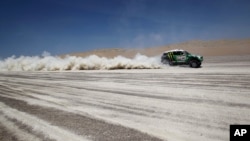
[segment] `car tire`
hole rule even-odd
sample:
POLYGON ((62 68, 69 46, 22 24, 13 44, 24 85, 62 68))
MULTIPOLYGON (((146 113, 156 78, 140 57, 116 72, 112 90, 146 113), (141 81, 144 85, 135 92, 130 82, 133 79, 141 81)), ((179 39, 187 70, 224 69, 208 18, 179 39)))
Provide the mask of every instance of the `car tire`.
POLYGON ((193 60, 191 61, 190 61, 189 65, 191 66, 189 67, 196 68, 200 67, 200 63, 198 61, 194 60, 193 60))
POLYGON ((168 64, 168 60, 167 59, 163 59, 160 61, 164 64, 168 64))
POLYGON ((170 66, 174 66, 174 63, 171 61, 168 62, 170 66))

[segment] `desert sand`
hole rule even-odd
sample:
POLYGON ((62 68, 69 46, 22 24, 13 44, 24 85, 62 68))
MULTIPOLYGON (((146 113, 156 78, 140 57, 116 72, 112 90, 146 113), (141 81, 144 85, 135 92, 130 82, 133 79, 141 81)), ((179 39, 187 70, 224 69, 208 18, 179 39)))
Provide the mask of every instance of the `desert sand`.
MULTIPOLYGON (((140 53, 154 56, 165 50, 176 48, 189 49, 187 50, 193 53, 205 55, 205 60, 201 68, 196 69, 183 66, 177 66, 171 67, 164 65, 156 69, 132 69, 102 70, 40 71, 0 71, 0 141, 7 141, 11 140, 24 141, 44 140, 49 141, 73 140, 81 141, 89 140, 96 141, 197 141, 220 141, 229 140, 229 126, 232 124, 250 124, 250 95, 250 63, 249 40, 225 41, 193 41, 165 47, 155 48, 150 48, 139 51, 140 53)), ((97 55, 102 55, 108 57, 117 56, 117 54, 126 56, 128 52, 123 52, 119 49, 113 49, 113 51, 104 50, 94 51, 97 55)), ((83 56, 92 52, 75 54, 83 56)), ((127 56, 128 57, 134 53, 138 52, 133 50, 127 56)))

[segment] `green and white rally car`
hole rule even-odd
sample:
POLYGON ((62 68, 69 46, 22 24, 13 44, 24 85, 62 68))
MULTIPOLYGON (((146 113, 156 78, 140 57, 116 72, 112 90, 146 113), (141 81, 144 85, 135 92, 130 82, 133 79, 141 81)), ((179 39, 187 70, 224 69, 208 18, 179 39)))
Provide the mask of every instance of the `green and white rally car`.
POLYGON ((188 65, 193 68, 197 68, 200 67, 203 60, 203 56, 195 55, 189 53, 189 52, 183 50, 175 49, 177 50, 172 50, 164 52, 161 58, 161 62, 164 64, 169 64, 170 66, 177 65, 188 65))

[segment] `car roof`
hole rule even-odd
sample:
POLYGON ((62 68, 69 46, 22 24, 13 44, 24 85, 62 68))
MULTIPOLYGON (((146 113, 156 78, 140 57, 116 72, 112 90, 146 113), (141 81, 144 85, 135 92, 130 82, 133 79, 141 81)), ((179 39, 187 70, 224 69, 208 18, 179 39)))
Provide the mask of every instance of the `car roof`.
POLYGON ((165 53, 178 51, 182 51, 182 52, 186 50, 178 49, 172 49, 174 50, 170 50, 163 52, 165 53))

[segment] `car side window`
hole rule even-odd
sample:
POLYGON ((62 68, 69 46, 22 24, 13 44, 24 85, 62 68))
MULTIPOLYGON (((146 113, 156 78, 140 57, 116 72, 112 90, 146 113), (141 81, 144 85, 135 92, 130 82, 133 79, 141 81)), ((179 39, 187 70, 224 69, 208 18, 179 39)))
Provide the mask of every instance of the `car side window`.
POLYGON ((181 51, 176 51, 175 50, 174 55, 183 55, 183 52, 181 51))
POLYGON ((175 55, 179 55, 177 51, 174 51, 173 54, 175 55))

